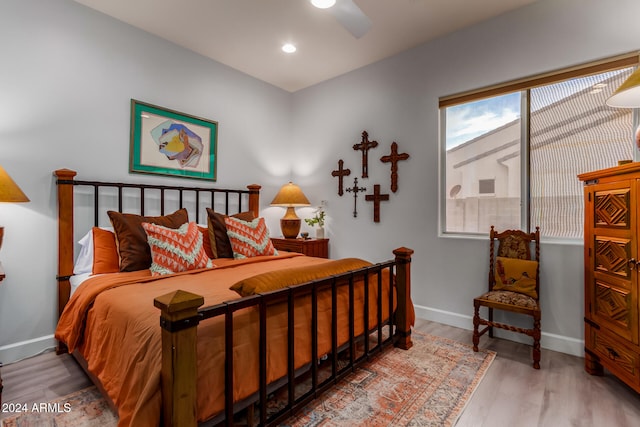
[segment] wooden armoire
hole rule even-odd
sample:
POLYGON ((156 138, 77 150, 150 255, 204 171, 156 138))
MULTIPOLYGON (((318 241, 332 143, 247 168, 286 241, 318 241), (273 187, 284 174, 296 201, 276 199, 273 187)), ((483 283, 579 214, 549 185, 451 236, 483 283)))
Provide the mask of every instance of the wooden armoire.
POLYGON ((640 162, 582 174, 577 177, 584 182, 585 218, 584 240, 585 316, 585 370, 591 374, 602 375, 605 368, 640 394, 639 289, 640 285, 640 170, 640 162))

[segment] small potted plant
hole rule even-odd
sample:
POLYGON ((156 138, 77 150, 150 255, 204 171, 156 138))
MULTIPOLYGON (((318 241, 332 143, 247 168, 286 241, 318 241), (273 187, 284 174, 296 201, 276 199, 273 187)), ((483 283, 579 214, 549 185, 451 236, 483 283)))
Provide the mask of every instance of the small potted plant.
POLYGON ((324 239, 324 230, 325 218, 326 214, 321 206, 315 211, 315 215, 311 218, 306 218, 305 221, 309 226, 314 227, 317 225, 316 232, 316 239, 324 239))

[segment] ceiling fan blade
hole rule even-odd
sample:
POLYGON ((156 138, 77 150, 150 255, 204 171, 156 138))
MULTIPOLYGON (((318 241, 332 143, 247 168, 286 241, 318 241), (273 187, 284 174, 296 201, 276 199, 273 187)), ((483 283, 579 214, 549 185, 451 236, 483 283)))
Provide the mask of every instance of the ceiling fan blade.
POLYGON ((334 16, 355 38, 359 38, 368 32, 372 25, 371 21, 354 2, 353 0, 338 0, 336 4, 331 8, 329 10, 334 16))

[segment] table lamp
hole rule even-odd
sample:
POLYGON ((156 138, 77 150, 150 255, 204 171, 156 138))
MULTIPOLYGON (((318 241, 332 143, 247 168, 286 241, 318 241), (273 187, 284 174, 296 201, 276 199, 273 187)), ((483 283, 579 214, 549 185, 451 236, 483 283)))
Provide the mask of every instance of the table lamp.
POLYGON ((310 206, 310 202, 299 187, 291 182, 282 186, 282 187, 272 201, 270 206, 282 206, 288 208, 284 216, 280 221, 281 229, 282 233, 285 238, 297 238, 301 225, 301 219, 296 215, 295 208, 296 207, 310 206))
MULTIPOLYGON (((29 198, 25 195, 19 187, 2 167, 0 165, 0 202, 28 202, 29 198)), ((4 233, 4 227, 0 226, 0 249, 2 245, 2 241, 4 233)))
MULTIPOLYGON (((640 67, 638 67, 616 90, 606 101, 606 105, 617 108, 635 108, 640 107, 640 67)), ((635 132, 635 142, 638 149, 640 149, 640 127, 639 125, 635 132)))

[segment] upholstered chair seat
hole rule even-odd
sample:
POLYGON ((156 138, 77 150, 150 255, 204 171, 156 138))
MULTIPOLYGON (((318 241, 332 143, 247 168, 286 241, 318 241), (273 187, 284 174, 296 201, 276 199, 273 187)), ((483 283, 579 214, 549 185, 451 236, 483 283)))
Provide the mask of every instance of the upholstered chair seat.
POLYGON ((531 297, 520 293, 509 291, 490 291, 477 298, 479 299, 497 303, 501 303, 512 306, 517 306, 532 309, 538 309, 538 301, 531 297))

